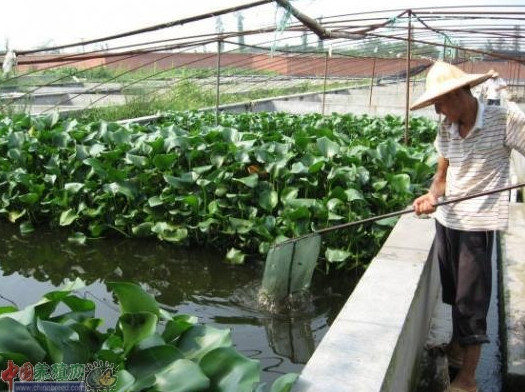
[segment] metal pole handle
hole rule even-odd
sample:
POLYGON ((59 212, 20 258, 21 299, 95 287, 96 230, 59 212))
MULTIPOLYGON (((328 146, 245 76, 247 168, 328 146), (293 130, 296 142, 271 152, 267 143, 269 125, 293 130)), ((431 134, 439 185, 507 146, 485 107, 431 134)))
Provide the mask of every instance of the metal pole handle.
MULTIPOLYGON (((376 221, 409 213, 415 212, 415 208, 409 208, 407 209, 393 212, 382 215, 377 216, 368 218, 362 220, 340 224, 317 230, 314 232, 319 234, 352 226, 376 221)), ((487 191, 443 201, 435 203, 433 207, 438 207, 444 205, 451 204, 463 201, 470 199, 510 190, 522 187, 525 187, 525 183, 522 183, 487 191)))

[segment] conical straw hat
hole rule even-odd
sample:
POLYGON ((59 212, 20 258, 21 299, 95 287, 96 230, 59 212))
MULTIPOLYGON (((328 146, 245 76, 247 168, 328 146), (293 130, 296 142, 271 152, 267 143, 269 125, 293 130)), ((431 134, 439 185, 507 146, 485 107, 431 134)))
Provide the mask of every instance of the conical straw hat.
POLYGON ((410 109, 415 110, 433 104, 436 99, 443 95, 462 87, 467 86, 473 87, 483 82, 491 77, 492 73, 482 74, 467 74, 459 68, 453 65, 440 61, 436 61, 434 65, 429 69, 426 79, 425 88, 425 92, 411 105, 410 109))

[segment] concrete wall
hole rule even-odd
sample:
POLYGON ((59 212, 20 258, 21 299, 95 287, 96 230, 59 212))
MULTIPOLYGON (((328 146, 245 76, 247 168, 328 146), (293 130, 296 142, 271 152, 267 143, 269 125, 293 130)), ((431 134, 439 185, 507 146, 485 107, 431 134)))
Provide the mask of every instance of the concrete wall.
MULTIPOLYGON (((328 114, 335 113, 352 113, 358 115, 383 116, 388 114, 406 116, 406 86, 401 83, 368 88, 344 89, 328 91, 324 98, 322 93, 308 93, 261 99, 237 104, 221 105, 220 110, 234 113, 249 112, 265 112, 278 111, 297 114, 318 113, 328 114)), ((432 106, 411 112, 409 116, 423 116, 437 120, 438 118, 432 106)), ((424 91, 421 83, 416 83, 411 86, 409 99, 411 103, 424 91)))
POLYGON ((509 231, 502 236, 502 281, 501 300, 503 304, 503 321, 501 319, 503 364, 504 381, 503 390, 507 392, 525 392, 525 259, 523 255, 525 240, 525 203, 512 203, 510 212, 511 224, 509 231))

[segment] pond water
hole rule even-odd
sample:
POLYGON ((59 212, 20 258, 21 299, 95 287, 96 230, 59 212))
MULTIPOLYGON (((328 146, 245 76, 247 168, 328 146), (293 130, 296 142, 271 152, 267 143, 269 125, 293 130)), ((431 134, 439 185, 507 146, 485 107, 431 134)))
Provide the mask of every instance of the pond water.
POLYGON ((105 319, 105 327, 113 327, 119 313, 111 295, 106 289, 105 281, 120 280, 136 282, 153 295, 163 308, 177 313, 197 316, 201 322, 221 328, 231 329, 233 342, 238 350, 251 358, 259 360, 262 368, 262 381, 270 384, 280 375, 301 370, 326 332, 358 281, 359 274, 338 274, 328 277, 316 272, 311 286, 312 302, 307 313, 288 315, 273 315, 258 309, 256 299, 262 277, 264 261, 235 266, 222 263, 222 255, 205 249, 181 250, 170 244, 153 240, 105 239, 93 240, 82 246, 68 242, 66 233, 41 229, 28 236, 21 236, 17 225, 0 222, 0 307, 12 303, 21 308, 38 301, 44 293, 60 287, 66 279, 82 278, 88 286, 81 293, 97 303, 97 316, 105 319))

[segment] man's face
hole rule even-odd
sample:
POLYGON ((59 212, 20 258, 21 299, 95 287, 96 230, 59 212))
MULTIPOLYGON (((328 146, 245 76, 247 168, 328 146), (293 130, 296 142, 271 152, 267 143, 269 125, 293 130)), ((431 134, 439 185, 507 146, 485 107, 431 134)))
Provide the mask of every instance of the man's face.
POLYGON ((437 114, 443 114, 448 120, 452 122, 458 122, 460 115, 462 109, 460 101, 458 97, 459 92, 457 90, 448 93, 438 98, 434 103, 435 110, 437 114))

